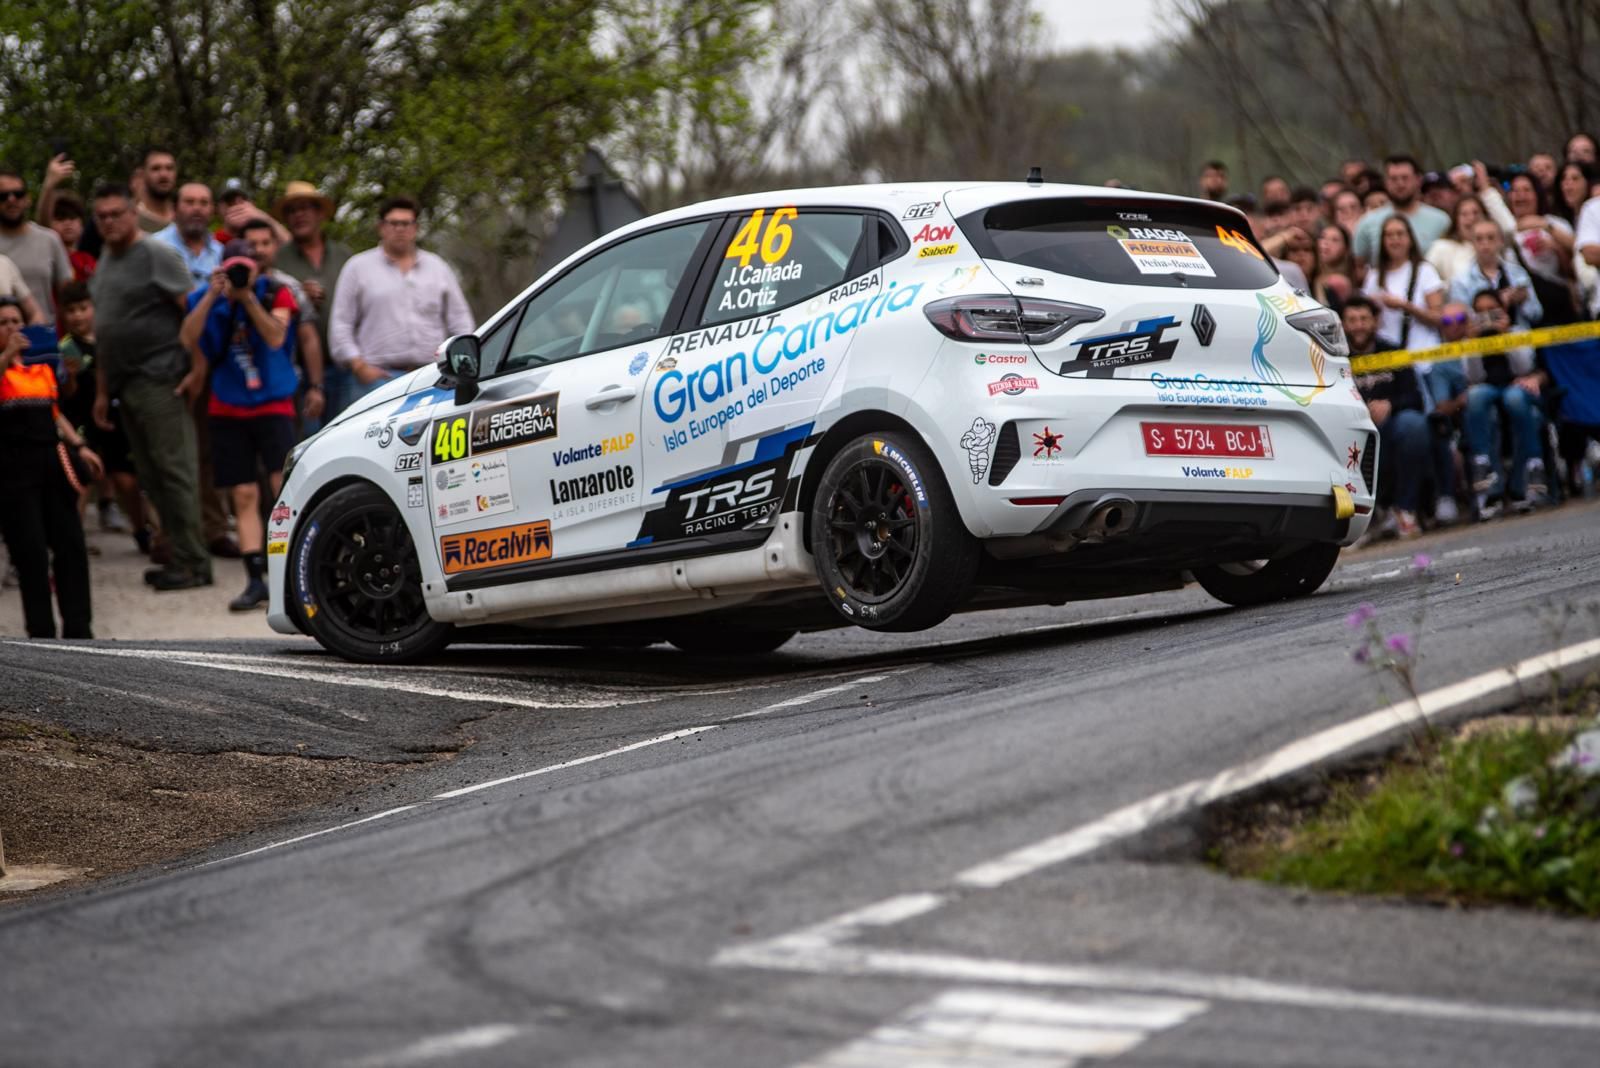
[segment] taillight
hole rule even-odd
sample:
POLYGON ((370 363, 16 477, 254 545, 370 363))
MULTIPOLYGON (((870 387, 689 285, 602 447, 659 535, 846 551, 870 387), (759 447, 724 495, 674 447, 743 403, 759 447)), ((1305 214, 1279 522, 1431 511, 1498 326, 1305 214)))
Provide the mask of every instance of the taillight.
POLYGON ((1286 321, 1292 326, 1309 335, 1331 356, 1345 358, 1349 357, 1349 346, 1339 316, 1328 308, 1317 308, 1287 316, 1286 321))
POLYGON ((1064 302, 1029 297, 1019 298, 1007 295, 951 297, 932 302, 923 308, 927 319, 944 335, 959 341, 1025 342, 1031 344, 1045 344, 1061 336, 1074 326, 1099 320, 1106 314, 1101 309, 1064 302))

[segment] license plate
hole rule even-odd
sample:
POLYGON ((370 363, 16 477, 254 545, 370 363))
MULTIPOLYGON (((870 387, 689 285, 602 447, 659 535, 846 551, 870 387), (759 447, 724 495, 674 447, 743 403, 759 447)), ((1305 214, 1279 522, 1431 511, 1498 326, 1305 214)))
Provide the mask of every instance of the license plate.
POLYGON ((1186 456, 1272 458, 1273 452, 1268 427, 1263 425, 1211 424, 1207 423, 1145 422, 1140 424, 1147 456, 1186 456))

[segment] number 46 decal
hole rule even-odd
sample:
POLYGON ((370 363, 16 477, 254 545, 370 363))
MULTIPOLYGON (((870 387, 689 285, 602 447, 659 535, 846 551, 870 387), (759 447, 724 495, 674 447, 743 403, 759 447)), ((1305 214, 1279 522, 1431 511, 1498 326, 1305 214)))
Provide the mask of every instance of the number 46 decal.
POLYGON ((1242 234, 1236 230, 1228 230, 1219 224, 1216 229, 1218 239, 1221 244, 1260 260, 1264 259, 1262 253, 1242 234))
POLYGON ((460 416, 435 421, 432 451, 432 459, 434 463, 442 463, 462 459, 467 455, 468 438, 467 431, 468 417, 460 416))
POLYGON ((797 210, 790 205, 775 210, 766 222, 765 233, 761 232, 763 220, 766 216, 765 209, 757 209, 739 228, 725 255, 725 259, 737 259, 741 267, 748 266, 751 258, 759 253, 762 262, 769 265, 782 261, 790 249, 793 233, 789 221, 797 218, 797 210))

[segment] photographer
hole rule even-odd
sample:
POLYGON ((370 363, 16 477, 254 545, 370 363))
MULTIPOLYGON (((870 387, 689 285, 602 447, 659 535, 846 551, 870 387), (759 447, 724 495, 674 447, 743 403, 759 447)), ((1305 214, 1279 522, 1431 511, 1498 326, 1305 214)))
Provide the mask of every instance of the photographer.
POLYGON ((266 604, 264 533, 257 482, 258 468, 268 473, 274 495, 281 489, 283 464, 294 442, 295 395, 297 387, 291 325, 299 309, 289 288, 262 275, 247 242, 234 239, 225 246, 222 264, 212 275, 207 286, 191 294, 180 334, 185 346, 202 354, 211 368, 211 392, 208 407, 216 488, 229 490, 237 519, 240 548, 247 575, 247 588, 229 604, 230 611, 247 611, 266 604))

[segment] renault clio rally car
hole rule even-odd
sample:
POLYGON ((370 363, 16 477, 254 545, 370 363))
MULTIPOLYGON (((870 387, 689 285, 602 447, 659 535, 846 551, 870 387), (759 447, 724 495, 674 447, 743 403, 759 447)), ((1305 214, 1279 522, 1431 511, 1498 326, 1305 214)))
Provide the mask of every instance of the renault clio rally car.
POLYGON ((672 210, 610 234, 565 260, 471 334, 444 342, 438 363, 386 384, 294 451, 268 529, 270 625, 360 661, 407 661, 436 652, 457 633, 504 633, 508 624, 535 641, 670 642, 693 652, 771 651, 799 630, 845 625, 904 631, 931 627, 956 611, 1177 589, 1191 577, 1222 601, 1243 606, 1312 593, 1371 519, 1378 437, 1352 380, 1338 317, 1283 281, 1236 210, 1185 198, 1033 182, 844 187, 743 196, 672 210))

